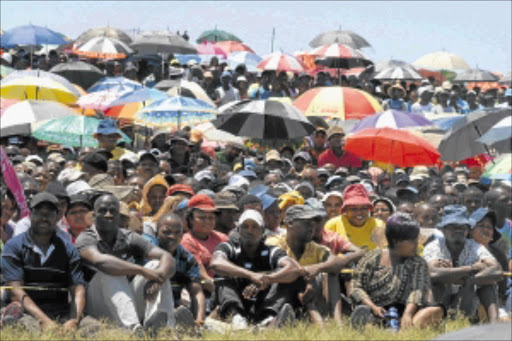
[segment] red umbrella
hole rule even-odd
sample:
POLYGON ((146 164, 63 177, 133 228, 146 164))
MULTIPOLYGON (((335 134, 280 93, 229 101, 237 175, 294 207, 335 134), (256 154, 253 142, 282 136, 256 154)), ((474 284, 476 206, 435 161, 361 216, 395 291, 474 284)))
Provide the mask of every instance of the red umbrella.
POLYGON ((266 56, 258 65, 257 68, 264 70, 272 70, 278 72, 285 71, 298 72, 302 72, 306 70, 306 66, 296 58, 290 55, 279 52, 266 56))
POLYGON ((225 51, 221 48, 209 42, 204 42, 206 43, 199 44, 195 47, 198 53, 198 54, 215 55, 219 55, 223 57, 224 59, 228 57, 225 51))
POLYGON ((234 52, 241 51, 241 52, 246 51, 256 54, 250 47, 240 42, 234 41, 220 41, 215 44, 215 45, 224 51, 225 53, 230 54, 234 52))
POLYGON ((354 154, 366 160, 377 161, 391 164, 401 167, 411 167, 419 165, 434 165, 438 163, 440 159, 440 153, 426 140, 406 131, 389 128, 373 128, 360 131, 347 137, 345 144, 345 150, 354 154))

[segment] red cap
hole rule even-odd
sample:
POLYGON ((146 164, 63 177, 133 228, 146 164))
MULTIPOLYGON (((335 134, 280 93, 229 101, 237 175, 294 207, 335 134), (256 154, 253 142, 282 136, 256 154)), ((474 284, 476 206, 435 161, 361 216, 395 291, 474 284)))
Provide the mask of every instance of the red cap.
POLYGON ((208 155, 213 159, 211 160, 215 159, 215 150, 213 148, 206 146, 201 146, 201 152, 208 155))
POLYGON ((195 195, 189 199, 188 204, 188 208, 194 208, 199 209, 203 211, 209 212, 213 212, 216 211, 215 204, 213 200, 208 196, 204 194, 197 194, 195 195))
POLYGON ((364 206, 362 205, 368 206, 372 208, 373 206, 369 199, 368 193, 365 188, 362 184, 354 184, 349 186, 345 189, 343 197, 344 197, 344 202, 342 208, 343 212, 347 206, 364 206))
POLYGON ((473 167, 478 167, 483 168, 486 164, 488 162, 493 159, 488 155, 486 154, 478 154, 477 156, 468 158, 459 162, 462 164, 466 164, 468 168, 473 167))
POLYGON ((179 192, 184 193, 186 193, 192 195, 192 196, 196 194, 195 193, 193 189, 189 186, 181 184, 178 184, 170 186, 167 192, 167 197, 179 192))

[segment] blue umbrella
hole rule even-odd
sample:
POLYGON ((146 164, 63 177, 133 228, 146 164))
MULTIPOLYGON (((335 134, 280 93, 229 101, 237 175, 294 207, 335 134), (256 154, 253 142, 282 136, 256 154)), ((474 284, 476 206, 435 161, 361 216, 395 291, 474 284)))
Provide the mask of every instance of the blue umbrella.
POLYGON ((122 105, 128 103, 163 100, 164 99, 169 98, 169 95, 162 91, 150 88, 141 88, 128 93, 122 96, 110 104, 110 106, 115 106, 122 105))
POLYGON ((94 92, 103 91, 105 90, 122 92, 127 91, 131 91, 136 90, 142 88, 141 84, 124 77, 120 76, 116 77, 106 77, 101 79, 90 87, 88 90, 89 93, 94 92))
POLYGON ((231 68, 234 69, 241 64, 245 64, 249 72, 256 72, 258 64, 262 61, 261 57, 253 53, 246 51, 238 51, 232 53, 227 60, 231 68))
POLYGON ((53 44, 60 45, 69 43, 64 38, 62 34, 56 32, 44 27, 32 25, 19 26, 9 30, 5 31, 2 37, 2 46, 7 45, 38 45, 53 44))
POLYGON ((387 110, 387 111, 366 117, 353 127, 350 132, 353 133, 368 128, 380 128, 387 127, 396 129, 423 126, 429 126, 433 125, 431 121, 427 120, 423 116, 402 111, 394 110, 387 110))
POLYGON ((452 129, 450 128, 464 116, 460 115, 455 117, 450 117, 438 119, 432 119, 432 123, 442 129, 446 131, 450 129, 452 129))

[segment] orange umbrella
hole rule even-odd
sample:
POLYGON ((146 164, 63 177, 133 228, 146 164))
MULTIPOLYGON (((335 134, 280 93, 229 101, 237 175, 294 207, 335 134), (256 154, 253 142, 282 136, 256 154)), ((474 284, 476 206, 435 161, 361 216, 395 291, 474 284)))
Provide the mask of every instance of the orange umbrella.
POLYGON ((369 128, 348 136, 345 142, 345 150, 354 154, 366 160, 377 161, 391 164, 401 167, 411 167, 419 165, 434 165, 438 163, 440 159, 440 153, 426 140, 406 131, 397 129, 387 128, 369 128))
POLYGON ((127 103, 122 105, 114 106, 109 108, 104 111, 106 116, 113 117, 119 119, 134 120, 136 114, 144 105, 140 102, 133 102, 131 103, 127 103))
POLYGON ((256 54, 250 47, 240 42, 234 41, 220 41, 215 44, 215 47, 216 46, 223 50, 226 54, 230 54, 237 51, 247 51, 256 54))

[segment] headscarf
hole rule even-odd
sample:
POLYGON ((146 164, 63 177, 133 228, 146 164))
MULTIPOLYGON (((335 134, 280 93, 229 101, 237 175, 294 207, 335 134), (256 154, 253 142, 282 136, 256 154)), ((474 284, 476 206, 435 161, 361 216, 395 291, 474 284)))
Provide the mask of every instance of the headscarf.
POLYGON ((182 200, 186 199, 185 196, 181 195, 177 194, 179 195, 174 195, 166 198, 162 206, 159 210, 154 216, 150 217, 152 221, 156 224, 161 217, 165 215, 170 213, 174 213, 175 209, 182 200))
POLYGON ((148 215, 152 212, 152 208, 149 203, 147 198, 150 191, 152 187, 159 185, 165 187, 167 193, 167 191, 169 186, 163 175, 158 174, 152 178, 145 184, 142 192, 141 211, 144 217, 145 221, 152 219, 152 217, 148 215))

